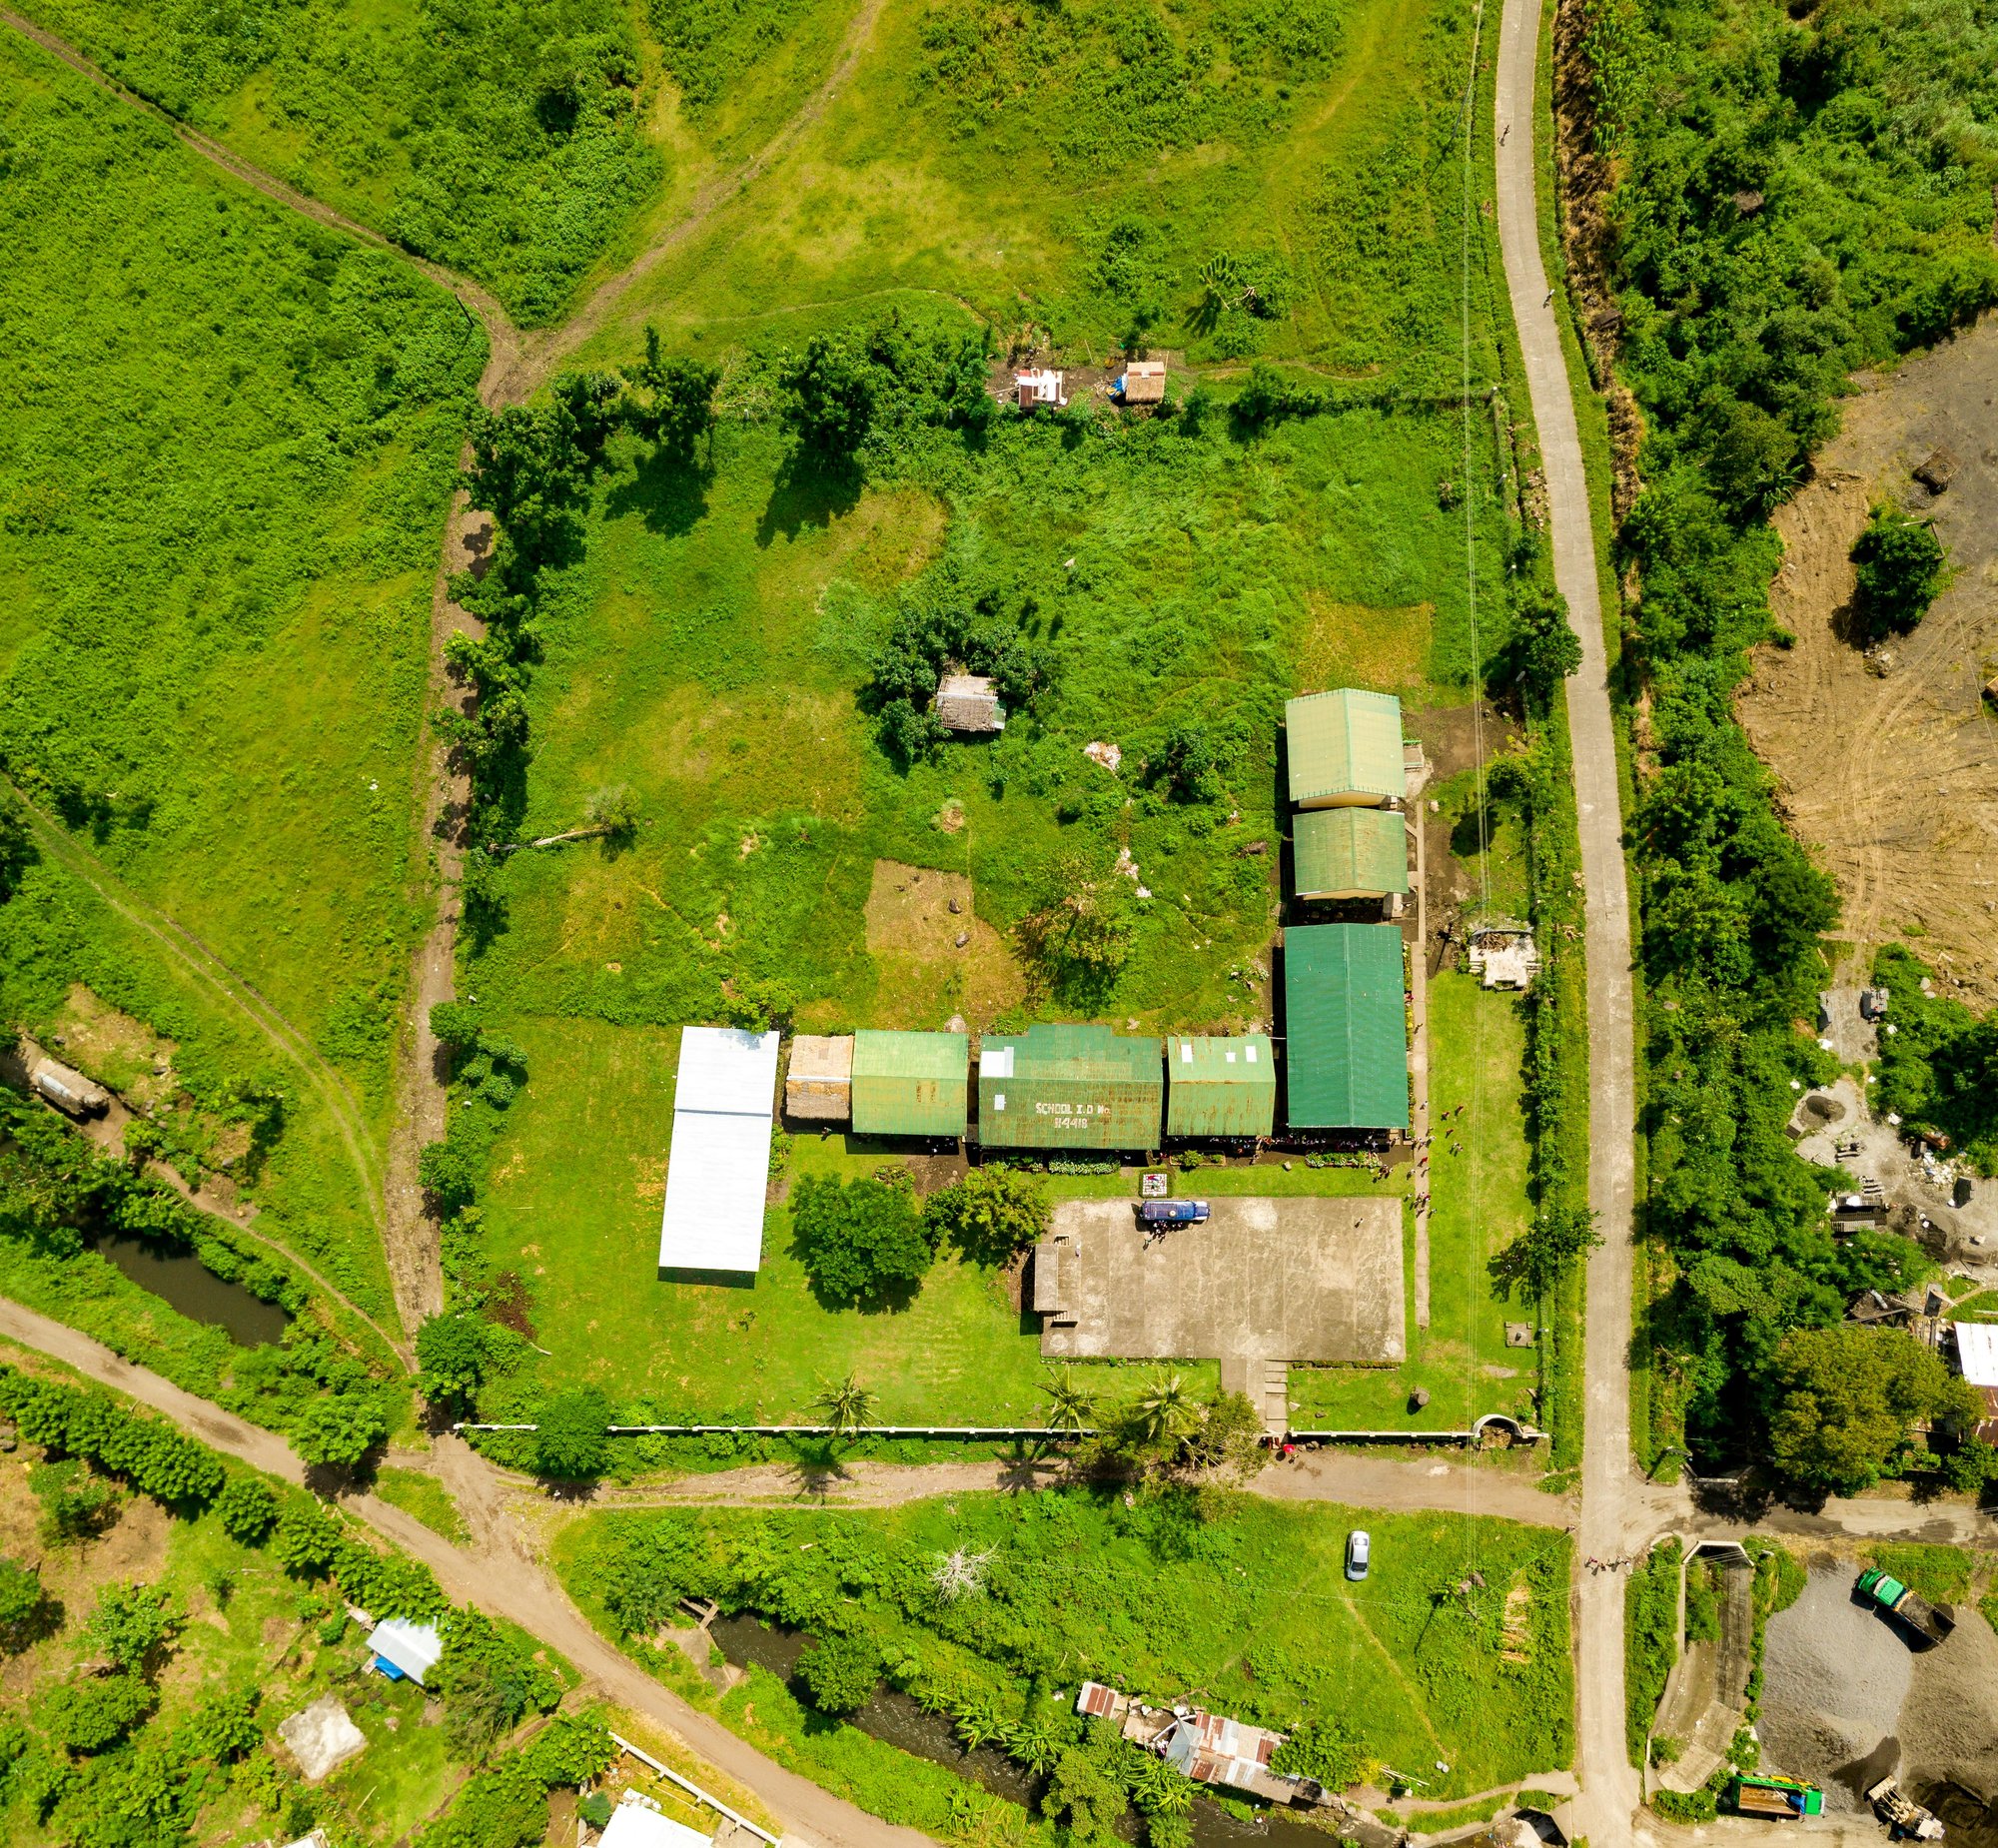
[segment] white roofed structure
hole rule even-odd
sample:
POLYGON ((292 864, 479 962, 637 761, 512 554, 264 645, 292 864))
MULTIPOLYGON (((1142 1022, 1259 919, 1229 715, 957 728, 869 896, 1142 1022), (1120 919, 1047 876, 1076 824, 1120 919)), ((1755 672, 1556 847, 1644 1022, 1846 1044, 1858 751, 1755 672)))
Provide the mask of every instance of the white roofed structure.
POLYGON ((1961 1375, 1968 1384, 1982 1387, 1998 1387, 1998 1325, 1958 1321, 1953 1323, 1961 1375))
POLYGON ((667 1172, 659 1258, 660 1270, 753 1274, 758 1270, 773 1121, 779 1033, 690 1027, 683 1029, 667 1172))
POLYGON ((658 1808, 637 1792, 626 1789, 598 1840, 595 1848, 707 1848, 710 1837, 691 1827, 664 1816, 658 1808))
POLYGON ((443 1654, 444 1642, 436 1625, 398 1618, 378 1622, 370 1634, 370 1645, 378 1664, 386 1663, 401 1675, 422 1685, 443 1654))

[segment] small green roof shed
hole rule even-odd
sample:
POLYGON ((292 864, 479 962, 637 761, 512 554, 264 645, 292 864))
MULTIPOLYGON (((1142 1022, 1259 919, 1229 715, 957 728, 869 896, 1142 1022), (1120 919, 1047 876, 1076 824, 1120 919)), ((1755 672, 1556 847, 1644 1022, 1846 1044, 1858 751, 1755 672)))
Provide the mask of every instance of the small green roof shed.
POLYGON ((1167 1131, 1170 1136, 1242 1139, 1268 1137, 1275 1127, 1276 1075, 1271 1041, 1266 1034, 1231 1037, 1170 1035, 1166 1042, 1168 1096, 1167 1131))
POLYGON ((963 1033, 862 1030, 855 1034, 851 1082, 851 1127, 854 1134, 962 1139, 966 1131, 969 1109, 969 1037, 963 1033))
POLYGON ((1377 898, 1409 891, 1407 824, 1401 811, 1382 808, 1337 807, 1302 811, 1295 817, 1293 835, 1294 894, 1305 901, 1377 898))
POLYGON ((1300 807, 1377 806, 1406 794, 1401 705, 1395 696, 1358 689, 1341 689, 1293 698, 1285 705, 1290 799, 1300 807))
POLYGON ((978 1085, 979 1138, 985 1147, 1079 1148, 1149 1150, 1159 1146, 1165 1089, 1159 1039, 1121 1036, 1099 1025, 1038 1023, 1019 1037, 986 1037, 982 1044, 978 1085))
POLYGON ((1407 1130, 1410 1119, 1404 948, 1401 930, 1391 925, 1336 924, 1290 928, 1284 935, 1284 984, 1287 1036, 1288 1121, 1292 1127, 1407 1130))

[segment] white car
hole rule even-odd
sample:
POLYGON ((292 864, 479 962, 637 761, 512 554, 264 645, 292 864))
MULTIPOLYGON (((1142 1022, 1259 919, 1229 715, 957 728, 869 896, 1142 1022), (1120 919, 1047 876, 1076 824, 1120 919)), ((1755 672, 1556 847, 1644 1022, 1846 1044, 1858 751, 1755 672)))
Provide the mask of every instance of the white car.
POLYGON ((1364 1581, 1369 1575, 1371 1552, 1370 1534, 1365 1529, 1356 1529, 1350 1533, 1346 1550, 1345 1575, 1349 1581, 1364 1581))

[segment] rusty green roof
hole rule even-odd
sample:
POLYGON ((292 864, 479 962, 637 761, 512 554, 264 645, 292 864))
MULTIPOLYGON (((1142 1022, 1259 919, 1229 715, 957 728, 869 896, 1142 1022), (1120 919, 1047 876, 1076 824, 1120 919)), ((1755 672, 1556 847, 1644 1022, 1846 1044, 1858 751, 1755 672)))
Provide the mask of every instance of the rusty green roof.
POLYGON ((1297 804, 1344 800, 1374 804, 1406 794, 1400 700, 1394 696, 1358 689, 1342 689, 1293 698, 1285 705, 1290 799, 1297 804))
POLYGON ((1294 892, 1301 898, 1344 896, 1382 896, 1409 891, 1407 823, 1401 811, 1366 807, 1341 807, 1300 811, 1294 819, 1294 892))
POLYGON ((1244 1138, 1269 1136, 1274 1128, 1276 1077, 1271 1041, 1266 1034, 1233 1037, 1169 1036, 1166 1043, 1168 1097, 1167 1134, 1175 1136, 1244 1138))
POLYGON ((1159 1039, 1121 1036, 1100 1025, 1039 1023, 1019 1037, 986 1036, 982 1044, 978 1087, 980 1140, 987 1147, 1092 1148, 1148 1150, 1158 1146, 1164 1101, 1164 1082, 1159 1039))
POLYGON ((966 1131, 969 1106, 969 1041, 963 1033, 862 1030, 855 1034, 852 1075, 851 1126, 854 1134, 961 1138, 966 1131))
POLYGON ((1284 992, 1286 1001, 1288 1122, 1298 1128, 1408 1129, 1409 1121, 1407 1016, 1402 932, 1394 926, 1340 924, 1289 928, 1284 935, 1284 992))

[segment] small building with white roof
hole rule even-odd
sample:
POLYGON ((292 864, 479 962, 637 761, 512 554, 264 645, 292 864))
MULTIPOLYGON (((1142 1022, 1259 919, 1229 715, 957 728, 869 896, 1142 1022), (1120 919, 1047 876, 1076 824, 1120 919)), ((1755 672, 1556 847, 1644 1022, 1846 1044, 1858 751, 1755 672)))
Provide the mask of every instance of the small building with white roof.
POLYGON ((665 1816, 655 1804, 638 1792, 626 1789, 596 1843, 595 1848, 707 1848, 711 1838, 695 1829, 665 1816))
POLYGON ((659 1250, 660 1272, 752 1277, 759 1268, 780 1040, 778 1032, 686 1027, 682 1032, 659 1250))
POLYGON ((436 1625, 394 1618, 377 1623, 369 1635, 374 1657, 372 1667, 392 1680, 410 1679, 422 1687, 443 1654, 443 1639, 436 1625))
POLYGON ((1042 406, 1064 408, 1068 402, 1064 387, 1064 373, 1050 369, 1037 369, 1015 374, 1017 405, 1023 411, 1042 406))

